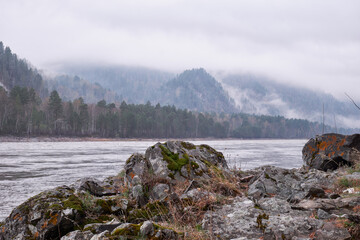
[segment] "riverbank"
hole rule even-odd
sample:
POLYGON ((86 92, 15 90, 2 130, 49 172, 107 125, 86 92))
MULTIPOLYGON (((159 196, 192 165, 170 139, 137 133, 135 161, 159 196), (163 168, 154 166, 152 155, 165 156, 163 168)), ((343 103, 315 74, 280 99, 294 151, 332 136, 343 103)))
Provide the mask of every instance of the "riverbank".
POLYGON ((114 142, 118 141, 119 142, 124 141, 122 142, 131 141, 155 141, 159 142, 172 141, 176 141, 180 140, 185 141, 215 141, 220 140, 224 141, 229 140, 227 141, 244 140, 269 140, 273 139, 280 140, 306 140, 303 138, 286 139, 280 138, 253 138, 249 139, 239 138, 181 138, 177 139, 173 138, 119 138, 111 138, 89 137, 49 137, 45 136, 35 137, 27 137, 5 136, 0 136, 0 143, 3 142, 104 142, 108 141, 109 142, 114 141, 114 142))
POLYGON ((223 154, 206 145, 194 145, 190 143, 169 141, 149 147, 144 154, 133 154, 127 161, 121 174, 101 181, 93 179, 83 179, 70 186, 63 186, 38 194, 13 210, 10 216, 0 224, 0 239, 59 239, 64 240, 87 239, 133 239, 137 238, 158 239, 327 239, 358 239, 360 235, 360 151, 359 136, 346 137, 334 134, 311 140, 305 145, 303 152, 306 166, 299 169, 287 169, 271 166, 266 166, 247 171, 229 170, 223 154), (329 168, 328 162, 338 162, 337 168, 329 168))
MULTIPOLYGON (((38 137, 26 137, 4 136, 0 136, 0 143, 3 142, 90 142, 123 141, 159 141, 157 142, 174 141, 178 140, 180 139, 170 139, 166 138, 162 139, 157 139, 149 138, 151 139, 143 138, 109 138, 87 137, 48 137, 44 136, 38 137)), ((220 140, 216 138, 192 138, 190 139, 182 139, 180 140, 188 141, 205 141, 220 140)), ((228 138, 224 139, 220 139, 223 140, 240 140, 238 139, 231 138, 228 138)))

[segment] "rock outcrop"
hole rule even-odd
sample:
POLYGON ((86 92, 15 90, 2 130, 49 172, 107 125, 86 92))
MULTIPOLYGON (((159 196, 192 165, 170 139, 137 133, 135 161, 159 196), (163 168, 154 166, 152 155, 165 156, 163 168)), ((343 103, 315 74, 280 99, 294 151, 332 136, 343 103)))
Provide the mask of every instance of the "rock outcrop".
POLYGON ((244 172, 229 170, 223 155, 207 145, 196 146, 188 142, 172 141, 157 144, 148 148, 144 154, 134 154, 127 160, 122 173, 102 181, 90 178, 82 179, 70 186, 64 186, 43 192, 31 198, 13 210, 9 217, 0 224, 0 240, 44 239, 65 240, 162 239, 325 239, 360 239, 360 170, 358 166, 359 136, 324 135, 308 142, 303 151, 307 167, 299 169, 287 169, 271 166, 265 166, 244 172), (330 161, 332 156, 336 161, 339 157, 343 158, 339 163, 354 166, 347 169, 335 167, 330 161))
POLYGON ((203 219, 202 227, 216 236, 220 236, 224 239, 324 239, 352 239, 344 221, 351 225, 355 225, 356 219, 349 216, 355 215, 360 216, 357 212, 360 205, 360 196, 339 196, 333 197, 338 178, 343 172, 325 172, 313 169, 309 171, 302 169, 284 169, 272 166, 266 166, 251 170, 252 177, 249 183, 247 197, 238 197, 230 205, 225 205, 214 211, 207 212, 203 219))
POLYGON ((126 176, 125 179, 129 186, 135 186, 146 181, 146 177, 150 174, 153 174, 159 178, 167 179, 169 181, 181 181, 190 180, 198 178, 210 178, 211 170, 215 171, 222 174, 226 174, 229 170, 225 159, 222 153, 217 151, 209 146, 205 145, 196 146, 190 143, 178 141, 170 141, 163 144, 159 143, 147 149, 145 155, 137 154, 132 155, 127 161, 125 167, 126 176))
POLYGON ((337 134, 326 134, 310 139, 305 145, 302 151, 304 163, 307 167, 325 171, 330 170, 334 170, 342 166, 346 165, 351 166, 360 161, 360 134, 356 134, 348 136, 337 134))
MULTIPOLYGON (((204 186, 201 181, 209 182, 211 178, 216 177, 224 178, 231 174, 223 155, 207 145, 196 146, 190 143, 177 141, 170 141, 163 144, 159 143, 147 149, 145 155, 137 154, 132 155, 127 161, 122 176, 117 176, 101 181, 91 178, 82 179, 70 186, 64 186, 44 192, 28 200, 18 207, 14 209, 8 218, 0 224, 0 240, 20 239, 60 239, 64 240, 87 239, 114 239, 118 236, 133 238, 140 237, 159 239, 178 239, 183 234, 152 222, 170 218, 170 208, 175 204, 180 204, 175 208, 184 214, 179 195, 175 191, 177 186, 186 187, 182 193, 187 194, 195 186, 204 186), (197 179, 197 185, 190 180, 197 179)), ((190 193, 186 198, 186 205, 191 207, 194 195, 190 193)), ((199 196, 203 196, 203 191, 199 191, 199 196)))

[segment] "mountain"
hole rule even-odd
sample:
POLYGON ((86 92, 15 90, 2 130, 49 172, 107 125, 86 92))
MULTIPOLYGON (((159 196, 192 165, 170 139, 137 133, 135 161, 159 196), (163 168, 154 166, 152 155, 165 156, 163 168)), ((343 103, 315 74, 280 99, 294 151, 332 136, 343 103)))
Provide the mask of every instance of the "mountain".
POLYGON ((82 97, 87 102, 92 103, 100 101, 104 99, 109 102, 120 102, 121 100, 115 93, 108 89, 103 88, 101 85, 92 83, 76 76, 62 75, 50 77, 44 75, 24 59, 19 59, 16 54, 12 53, 10 47, 4 47, 4 43, 0 42, 0 87, 4 88, 7 91, 11 91, 16 86, 20 87, 33 88, 41 98, 46 98, 52 90, 57 90, 64 101, 70 101, 82 97))
POLYGON ((69 64, 65 64, 57 70, 68 74, 76 75, 92 83, 96 83, 115 92, 120 98, 128 103, 145 103, 148 101, 154 102, 158 97, 158 90, 162 84, 174 77, 174 74, 166 72, 144 68, 138 67, 116 66, 102 66, 69 64))
POLYGON ((103 88, 100 84, 96 83, 92 83, 86 80, 82 79, 77 76, 61 75, 52 78, 47 81, 49 91, 56 90, 61 97, 63 101, 71 101, 81 97, 85 102, 90 103, 95 103, 104 100, 111 103, 114 102, 121 102, 121 100, 117 94, 112 91, 108 89, 103 88))
POLYGON ((202 68, 198 69, 187 70, 180 74, 178 76, 162 85, 160 89, 159 102, 168 105, 174 105, 179 108, 195 110, 201 112, 218 112, 216 113, 224 112, 229 113, 236 112, 235 103, 224 90, 219 82, 202 68))
POLYGON ((68 66, 64 65, 60 70, 69 74, 77 75, 93 83, 98 83, 105 87, 110 89, 115 92, 120 98, 128 103, 143 104, 149 101, 154 104, 160 103, 162 105, 173 105, 179 108, 199 111, 204 112, 236 112, 235 104, 224 90, 219 82, 203 69, 199 69, 187 70, 176 76, 174 74, 160 71, 137 67, 113 66, 102 67, 96 66, 82 66, 76 65, 68 66))
POLYGON ((47 92, 46 85, 40 73, 34 68, 25 60, 18 58, 16 54, 12 53, 11 49, 8 47, 4 47, 4 43, 0 42, 0 86, 7 90, 11 90, 12 88, 16 86, 32 88, 42 97, 47 96, 47 92))
POLYGON ((273 81, 263 77, 258 77, 250 75, 229 75, 222 78, 221 82, 230 95, 234 100, 237 108, 242 112, 253 114, 260 114, 276 116, 278 115, 290 118, 299 118, 322 122, 323 108, 323 103, 326 124, 353 128, 360 127, 356 123, 360 113, 350 102, 343 102, 335 98, 331 95, 322 92, 299 87, 295 87, 273 81))

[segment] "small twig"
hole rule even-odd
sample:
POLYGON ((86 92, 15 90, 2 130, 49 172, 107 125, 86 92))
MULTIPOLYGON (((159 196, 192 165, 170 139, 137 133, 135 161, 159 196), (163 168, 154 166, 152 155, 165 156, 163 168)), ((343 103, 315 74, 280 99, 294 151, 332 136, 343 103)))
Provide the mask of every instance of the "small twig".
POLYGON ((360 108, 350 96, 346 93, 345 94, 352 102, 360 111, 360 108))

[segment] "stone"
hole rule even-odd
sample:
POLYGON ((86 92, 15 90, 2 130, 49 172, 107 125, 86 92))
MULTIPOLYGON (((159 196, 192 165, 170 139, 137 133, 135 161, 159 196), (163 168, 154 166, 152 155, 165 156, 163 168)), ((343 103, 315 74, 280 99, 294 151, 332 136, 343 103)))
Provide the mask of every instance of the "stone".
POLYGON ((347 230, 348 229, 342 228, 340 228, 329 222, 325 222, 322 228, 317 230, 315 233, 315 239, 324 240, 350 240, 351 238, 351 236, 347 230))
POLYGON ((258 206, 250 198, 241 198, 237 197, 232 204, 222 206, 214 211, 208 211, 205 215, 202 224, 203 229, 213 233, 216 236, 221 236, 222 239, 236 239, 241 236, 244 239, 257 239, 261 238, 268 239, 291 239, 294 237, 302 238, 307 237, 316 229, 321 228, 322 221, 317 219, 309 218, 310 212, 291 209, 288 203, 284 200, 275 197, 271 198, 262 198, 258 206))
POLYGON ((95 196, 101 197, 102 196, 106 196, 115 195, 117 192, 113 189, 107 184, 104 184, 106 183, 93 178, 85 178, 78 180, 75 184, 75 188, 81 191, 85 191, 95 196))
POLYGON ((109 238, 105 235, 109 235, 110 233, 109 231, 105 231, 99 234, 94 235, 90 240, 109 240, 109 238))
POLYGON ((113 235, 117 234, 117 233, 119 230, 128 228, 132 226, 132 224, 130 223, 124 223, 120 225, 114 229, 111 233, 111 235, 113 235))
POLYGON ((141 236, 145 236, 152 235, 154 231, 154 226, 152 222, 150 221, 146 221, 141 225, 140 230, 140 232, 141 236))
POLYGON ((62 237, 61 240, 87 240, 91 239, 94 235, 92 232, 88 231, 80 232, 82 231, 77 230, 69 233, 62 237))
POLYGON ((160 183, 160 184, 155 185, 153 189, 151 191, 151 198, 154 200, 161 200, 168 196, 170 189, 168 184, 164 184, 160 183))
POLYGON ((331 217, 331 215, 325 211, 319 208, 317 211, 317 215, 319 219, 327 219, 331 217))
POLYGON ((80 225, 83 218, 84 214, 80 201, 75 194, 75 189, 66 186, 62 186, 54 189, 43 192, 31 198, 13 210, 9 217, 5 219, 2 225, 2 230, 0 233, 0 239, 15 239, 21 236, 19 239, 30 239, 38 237, 42 239, 51 239, 61 237, 74 230, 75 223, 80 225))
POLYGON ((162 229, 158 231, 157 232, 155 235, 155 239, 166 240, 175 240, 179 239, 179 238, 178 234, 174 231, 169 229, 162 229))
POLYGON ((88 224, 84 226, 84 230, 89 230, 98 234, 104 232, 104 231, 108 231, 110 232, 114 230, 116 228, 121 225, 121 223, 117 221, 110 221, 112 222, 102 223, 96 223, 88 224))
POLYGON ((354 172, 354 173, 347 175, 343 176, 346 178, 350 180, 360 180, 360 172, 354 172))
POLYGON ((338 194, 336 193, 331 193, 331 195, 330 193, 328 197, 331 199, 336 199, 342 197, 338 194))
POLYGON ((326 198, 326 194, 324 190, 322 188, 316 187, 310 187, 310 188, 307 193, 305 197, 310 198, 326 198))
POLYGON ((305 145, 302 151, 304 164, 309 168, 312 168, 324 171, 331 170, 335 170, 341 166, 348 165, 350 166, 355 164, 356 162, 360 161, 360 134, 349 135, 345 135, 330 133, 331 134, 326 134, 310 139, 305 145))
POLYGON ((141 178, 148 173, 151 168, 151 166, 148 160, 141 154, 136 153, 131 156, 130 157, 126 162, 125 166, 124 167, 125 174, 124 179, 125 184, 131 187, 138 184, 139 181, 136 177, 134 183, 133 180, 135 176, 136 176, 140 178, 140 182, 141 182, 141 178))
POLYGON ((264 166, 256 169, 255 170, 259 173, 252 178, 253 179, 249 182, 248 195, 255 200, 258 200, 264 197, 270 197, 275 195, 279 198, 284 199, 292 203, 296 203, 306 198, 316 198, 320 197, 322 198, 327 197, 323 188, 329 188, 333 180, 337 179, 336 173, 327 173, 313 169, 309 171, 304 171, 304 172, 293 169, 284 169, 272 166, 264 166))
POLYGON ((211 173, 210 169, 218 174, 229 175, 229 169, 222 153, 218 152, 214 149, 207 145, 196 146, 188 142, 176 141, 170 141, 163 143, 158 143, 150 147, 146 150, 145 155, 137 154, 132 155, 127 161, 125 167, 125 175, 124 180, 130 187, 138 184, 137 176, 139 177, 142 183, 147 183, 149 176, 154 176, 158 179, 166 179, 169 181, 180 181, 191 180, 199 178, 208 178, 211 173), (134 183, 134 178, 136 179, 134 183))
POLYGON ((195 189, 193 189, 185 193, 180 196, 180 199, 190 199, 194 201, 198 201, 202 199, 211 198, 216 198, 216 195, 213 193, 206 191, 202 190, 199 188, 195 189))
POLYGON ((138 206, 144 206, 147 202, 147 200, 144 194, 143 187, 142 185, 137 185, 133 187, 132 187, 131 191, 132 197, 136 199, 136 202, 138 206))

